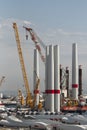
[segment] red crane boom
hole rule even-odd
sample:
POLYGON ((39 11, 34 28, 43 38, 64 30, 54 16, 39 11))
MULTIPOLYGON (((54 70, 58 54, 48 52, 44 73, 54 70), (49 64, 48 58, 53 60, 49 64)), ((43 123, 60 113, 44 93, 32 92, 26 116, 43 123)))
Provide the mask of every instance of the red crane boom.
MULTIPOLYGON (((40 45, 41 44, 45 50, 46 47, 39 37, 37 35, 32 28, 23 27, 27 30, 25 31, 28 31, 29 32, 32 40, 35 44, 35 46, 39 53, 43 62, 45 63, 45 57, 42 53, 42 51, 40 45)), ((26 39, 28 39, 28 35, 26 33, 26 39)))

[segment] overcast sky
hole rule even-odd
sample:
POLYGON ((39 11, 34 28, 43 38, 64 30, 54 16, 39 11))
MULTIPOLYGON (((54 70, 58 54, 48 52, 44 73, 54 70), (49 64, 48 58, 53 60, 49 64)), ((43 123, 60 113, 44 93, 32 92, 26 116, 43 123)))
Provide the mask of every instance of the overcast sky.
MULTIPOLYGON (((23 25, 25 25, 29 26, 33 28, 40 38, 46 45, 53 44, 53 45, 58 44, 60 47, 60 62, 64 67, 69 66, 70 70, 70 74, 71 76, 72 56, 72 43, 77 43, 78 47, 79 64, 81 64, 83 69, 83 89, 86 90, 87 84, 87 80, 86 76, 87 70, 87 39, 87 0, 0 0, 0 79, 3 75, 5 76, 5 80, 2 85, 0 89, 0 91, 5 90, 3 91, 9 90, 9 91, 13 90, 17 90, 20 88, 25 90, 21 71, 19 59, 17 49, 14 32, 12 25, 13 22, 16 22, 18 26, 20 37, 23 53, 27 73, 29 81, 30 88, 32 91, 33 86, 32 81, 33 83, 33 57, 34 43, 31 41, 30 36, 28 41, 25 40, 25 30, 23 29, 23 25)), ((40 70, 41 86, 41 90, 44 90, 44 66, 42 62, 40 60, 40 70)), ((43 53, 44 55, 44 51, 43 49, 43 53)), ((71 85, 71 80, 70 83, 71 85)))

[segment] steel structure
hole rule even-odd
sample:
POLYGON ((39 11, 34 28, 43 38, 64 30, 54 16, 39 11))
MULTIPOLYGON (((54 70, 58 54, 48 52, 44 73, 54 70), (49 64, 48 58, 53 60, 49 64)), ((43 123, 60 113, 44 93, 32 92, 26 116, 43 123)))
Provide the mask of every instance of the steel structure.
MULTIPOLYGON (((26 29, 25 30, 29 32, 32 40, 35 44, 35 46, 39 53, 43 62, 45 63, 45 57, 42 53, 41 47, 42 46, 45 50, 46 48, 46 47, 44 43, 42 41, 37 35, 33 29, 31 28, 26 27, 22 26, 26 29), (40 45, 41 43, 41 46, 40 45)), ((28 35, 26 33, 26 39, 28 39, 28 35)))
MULTIPOLYGON (((30 89, 29 85, 27 75, 25 68, 25 66, 22 52, 21 43, 19 37, 19 35, 17 25, 16 23, 13 23, 13 27, 14 29, 15 35, 17 46, 19 57, 21 67, 22 71, 23 79, 24 79, 24 83, 26 90, 27 95, 26 100, 26 105, 28 105, 32 108, 36 107, 35 106, 36 98, 36 93, 35 93, 33 98, 31 95, 30 89)), ((35 89, 36 92, 38 90, 39 82, 40 84, 40 79, 38 78, 35 89)), ((39 102, 38 107, 38 109, 41 109, 41 105, 39 102)))
POLYGON ((26 100, 26 105, 31 105, 32 97, 31 96, 30 89, 27 76, 25 68, 24 60, 23 57, 21 45, 20 41, 19 36, 17 25, 16 23, 13 23, 13 26, 16 40, 17 46, 19 57, 21 67, 22 71, 22 72, 24 83, 26 90, 27 95, 26 100))

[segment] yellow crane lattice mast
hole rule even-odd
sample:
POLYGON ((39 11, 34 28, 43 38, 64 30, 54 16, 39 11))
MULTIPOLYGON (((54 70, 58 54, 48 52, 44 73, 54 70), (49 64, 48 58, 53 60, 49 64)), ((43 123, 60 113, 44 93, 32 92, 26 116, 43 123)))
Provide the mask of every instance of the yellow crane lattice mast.
POLYGON ((17 46, 19 57, 20 62, 21 66, 22 72, 24 83, 26 90, 27 95, 26 100, 26 104, 29 105, 31 104, 32 99, 29 86, 26 72, 25 68, 24 59, 23 61, 23 56, 22 52, 21 45, 20 41, 19 36, 17 25, 16 23, 13 23, 13 27, 14 29, 15 35, 17 46))

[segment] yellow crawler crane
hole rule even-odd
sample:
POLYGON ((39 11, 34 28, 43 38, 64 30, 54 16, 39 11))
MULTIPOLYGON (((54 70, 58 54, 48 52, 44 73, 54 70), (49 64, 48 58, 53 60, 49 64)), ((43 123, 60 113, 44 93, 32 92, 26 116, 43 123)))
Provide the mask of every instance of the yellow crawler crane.
POLYGON ((23 56, 22 52, 21 45, 20 41, 19 36, 17 25, 16 23, 13 23, 13 26, 16 40, 17 46, 19 57, 21 67, 22 71, 22 72, 24 83, 26 90, 27 95, 26 98, 26 105, 31 107, 32 105, 33 100, 31 95, 29 86, 26 72, 24 62, 23 56))

